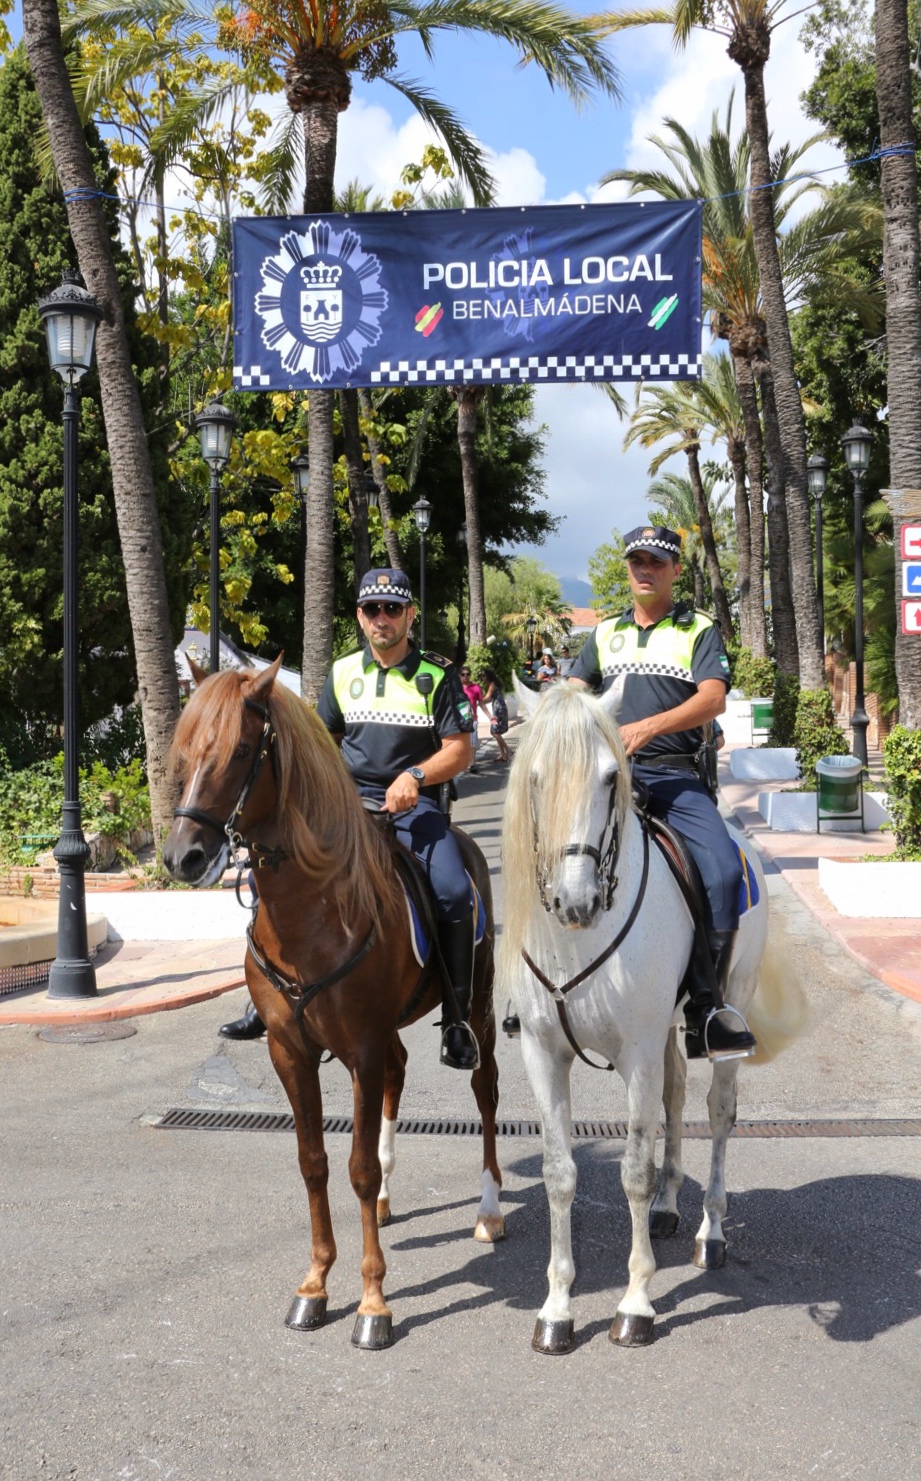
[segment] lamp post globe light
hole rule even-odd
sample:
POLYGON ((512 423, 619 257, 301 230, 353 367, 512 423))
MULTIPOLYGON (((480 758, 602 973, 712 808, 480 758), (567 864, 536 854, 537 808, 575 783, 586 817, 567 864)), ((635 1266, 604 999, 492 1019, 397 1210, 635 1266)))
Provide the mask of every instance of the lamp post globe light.
POLYGON ((372 470, 367 468, 364 474, 364 480, 366 500, 369 509, 375 508, 379 507, 380 492, 372 470))
POLYGON ((303 602, 306 603, 306 560, 308 533, 307 514, 309 491, 309 456, 305 453, 292 460, 289 466, 294 478, 294 488, 300 504, 300 521, 301 541, 300 560, 301 582, 303 593, 303 602))
POLYGON ((218 402, 210 402, 196 418, 195 424, 200 436, 202 457, 210 466, 210 568, 209 591, 210 617, 210 672, 214 674, 220 671, 220 496, 220 476, 230 456, 230 448, 236 420, 230 411, 218 402))
POLYGON ((412 511, 420 540, 420 648, 425 651, 425 588, 426 566, 426 535, 430 526, 432 507, 431 503, 422 496, 412 507, 412 511))
POLYGON ((56 956, 49 973, 48 997, 81 998, 96 995, 95 971, 89 959, 85 903, 85 871, 89 850, 82 828, 79 782, 78 576, 78 529, 77 470, 79 407, 76 385, 92 365, 96 329, 104 311, 81 283, 77 274, 65 269, 62 284, 37 305, 45 329, 50 362, 64 384, 63 433, 63 535, 64 797, 61 835, 52 853, 59 867, 60 887, 56 956))
POLYGON ((862 482, 869 465, 872 442, 871 432, 859 423, 855 423, 841 439, 846 462, 854 482, 855 646, 855 693, 851 722, 854 755, 866 766, 868 761, 867 734, 869 719, 865 709, 864 680, 863 581, 863 523, 862 482))
POLYGON ((815 510, 816 584, 818 616, 824 654, 825 638, 824 615, 824 566, 822 532, 822 501, 827 484, 828 462, 822 455, 817 453, 811 456, 807 463, 807 477, 809 492, 813 495, 815 510))

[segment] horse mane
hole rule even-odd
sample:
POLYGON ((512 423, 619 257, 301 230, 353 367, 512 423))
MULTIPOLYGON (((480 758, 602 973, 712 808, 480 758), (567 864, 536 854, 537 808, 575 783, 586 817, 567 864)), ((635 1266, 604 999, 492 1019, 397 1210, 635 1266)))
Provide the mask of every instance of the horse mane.
POLYGON ((626 755, 616 722, 598 700, 583 690, 566 684, 553 686, 543 696, 522 732, 510 772, 502 829, 502 846, 505 920, 499 948, 500 961, 510 966, 519 955, 536 898, 538 874, 548 874, 573 838, 573 828, 588 788, 595 786, 595 761, 599 734, 613 754, 619 767, 614 814, 621 830, 632 807, 630 775, 626 755), (531 805, 539 796, 539 810, 531 805))
MULTIPOLYGON (((274 820, 280 847, 289 853, 314 888, 334 892, 342 919, 349 924, 368 918, 380 929, 383 917, 398 904, 398 885, 385 839, 367 814, 337 746, 314 709, 276 681, 266 696, 276 734, 278 791, 274 820)), ((169 766, 174 777, 186 772, 193 759, 217 774, 227 769, 240 741, 244 704, 260 675, 227 669, 200 687, 182 713, 170 751, 169 766)))

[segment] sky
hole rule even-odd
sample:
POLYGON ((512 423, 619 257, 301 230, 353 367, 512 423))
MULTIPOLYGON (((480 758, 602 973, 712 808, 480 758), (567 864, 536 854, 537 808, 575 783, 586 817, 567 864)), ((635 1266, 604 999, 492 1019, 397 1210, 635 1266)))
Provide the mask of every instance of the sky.
MULTIPOLYGON (((578 111, 562 93, 553 93, 537 68, 516 69, 513 51, 497 42, 443 36, 437 43, 434 65, 428 62, 414 37, 400 42, 400 70, 429 86, 456 111, 488 151, 500 206, 623 200, 623 186, 598 187, 601 175, 613 169, 661 164, 661 154, 647 142, 649 134, 662 133, 663 119, 673 117, 694 135, 705 136, 715 110, 723 119, 730 94, 735 89, 734 126, 745 120, 742 75, 726 54, 724 38, 696 33, 685 51, 674 52, 665 26, 612 38, 608 45, 621 77, 623 102, 598 101, 578 111)), ((561 519, 560 529, 540 547, 520 547, 562 578, 587 578, 589 557, 614 529, 626 530, 647 519, 648 452, 622 449, 624 429, 606 396, 597 387, 568 384, 536 387, 535 418, 547 428, 545 463, 547 508, 561 519)), ((380 82, 356 85, 351 106, 340 118, 337 184, 356 178, 390 196, 404 164, 419 159, 428 134, 421 122, 395 90, 380 82)), ((799 144, 818 130, 814 122, 804 117, 798 100, 813 78, 814 60, 798 42, 802 14, 776 31, 765 83, 775 140, 799 144)), ((840 165, 842 156, 828 143, 815 146, 806 159, 814 171, 840 165)), ((589 14, 600 7, 577 2, 571 8, 589 14)), ((684 472, 678 458, 662 471, 684 472)), ((829 183, 842 177, 838 170, 824 177, 829 183)), ((424 493, 437 504, 437 489, 424 493)))

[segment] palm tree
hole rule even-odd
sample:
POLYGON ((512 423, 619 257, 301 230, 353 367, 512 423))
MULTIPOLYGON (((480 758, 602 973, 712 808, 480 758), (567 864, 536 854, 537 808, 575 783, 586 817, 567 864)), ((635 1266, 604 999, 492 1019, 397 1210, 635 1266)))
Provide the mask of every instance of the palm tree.
MULTIPOLYGON (((902 523, 921 519, 921 498, 913 491, 921 488, 921 433, 917 412, 921 399, 921 296, 919 292, 919 234, 916 165, 913 144, 915 137, 912 103, 912 64, 905 0, 876 0, 876 89, 880 123, 881 168, 885 215, 885 268, 890 440, 890 496, 895 540, 900 548, 902 523)), ((901 724, 921 729, 921 639, 901 634, 901 622, 897 622, 895 650, 901 724)))
POLYGON ((787 18, 780 16, 786 0, 674 0, 667 8, 609 13, 602 20, 603 35, 648 24, 669 24, 676 46, 684 48, 695 25, 727 38, 729 55, 742 71, 745 89, 746 123, 750 153, 750 217, 772 367, 783 468, 783 488, 789 529, 793 595, 799 644, 801 684, 806 688, 820 688, 824 682, 823 645, 816 600, 806 468, 806 448, 803 412, 796 376, 777 237, 772 186, 773 176, 763 72, 770 53, 772 32, 787 18))
MULTIPOLYGON (((703 298, 715 337, 725 339, 731 354, 744 431, 745 457, 750 493, 750 552, 746 561, 740 509, 740 568, 748 567, 754 587, 750 600, 752 648, 761 656, 768 652, 763 595, 764 542, 764 460, 767 464, 768 520, 771 537, 772 607, 776 658, 783 672, 798 673, 799 661, 789 573, 789 541, 784 497, 783 450, 775 407, 772 372, 746 188, 750 154, 746 132, 732 144, 733 97, 729 97, 724 124, 714 112, 707 141, 700 143, 674 119, 665 119, 665 135, 650 138, 669 161, 669 170, 616 170, 603 178, 628 182, 631 194, 650 192, 666 199, 703 199, 703 298), (760 390, 765 425, 763 429, 757 396, 760 390)), ((835 189, 779 239, 784 279, 792 296, 831 300, 855 311, 868 328, 877 325, 880 315, 879 295, 842 272, 841 264, 852 251, 858 260, 876 247, 881 227, 878 212, 862 197, 835 189)), ((819 189, 810 182, 786 183, 795 174, 804 153, 822 136, 816 135, 796 149, 780 145, 772 159, 773 177, 785 181, 775 191, 776 220, 779 225, 805 192, 819 189)))
POLYGON ((671 439, 669 445, 652 459, 649 466, 650 475, 654 477, 667 459, 682 451, 686 456, 690 483, 693 490, 697 519, 713 596, 714 614, 726 639, 733 634, 733 624, 724 585, 699 459, 703 418, 693 396, 693 383, 682 382, 672 386, 639 387, 630 427, 624 439, 625 448, 637 441, 643 448, 650 448, 667 438, 671 439))
MULTIPOLYGON (((396 38, 408 32, 418 33, 430 56, 436 30, 480 32, 510 42, 523 59, 536 62, 552 85, 559 85, 578 103, 596 86, 616 94, 616 76, 590 23, 545 0, 432 0, 371 3, 367 0, 281 0, 250 0, 250 7, 229 23, 225 36, 284 72, 287 102, 302 124, 306 167, 304 213, 327 212, 332 208, 339 113, 350 105, 353 72, 384 80, 404 95, 441 136, 460 176, 477 201, 487 199, 492 186, 479 150, 450 111, 427 90, 397 73, 396 38)), ((332 658, 333 612, 332 392, 313 391, 309 400, 310 486, 307 514, 310 529, 304 582, 313 599, 305 609, 302 691, 307 699, 316 699, 332 658)))
POLYGON ((56 0, 23 0, 23 24, 27 55, 50 139, 55 169, 66 199, 69 226, 85 282, 105 311, 97 336, 97 361, 116 509, 143 716, 154 831, 158 843, 172 820, 173 792, 165 764, 179 712, 179 698, 165 576, 160 522, 139 392, 130 353, 108 229, 97 193, 98 188, 65 61, 56 0))
MULTIPOLYGON (((695 607, 704 608, 706 601, 705 572, 706 560, 697 519, 696 502, 690 480, 673 473, 667 473, 649 483, 647 494, 650 505, 650 521, 653 517, 653 511, 660 513, 667 524, 682 536, 682 563, 689 568, 693 582, 695 607)), ((705 490, 709 501, 713 481, 705 474, 705 490)))

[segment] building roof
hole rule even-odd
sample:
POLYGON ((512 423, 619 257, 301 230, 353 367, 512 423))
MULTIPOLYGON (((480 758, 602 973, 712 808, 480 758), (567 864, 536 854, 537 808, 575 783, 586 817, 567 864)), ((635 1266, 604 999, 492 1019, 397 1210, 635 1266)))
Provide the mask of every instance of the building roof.
POLYGON ((572 607, 570 632, 585 632, 592 631, 603 619, 603 615, 593 608, 579 607, 572 607))

